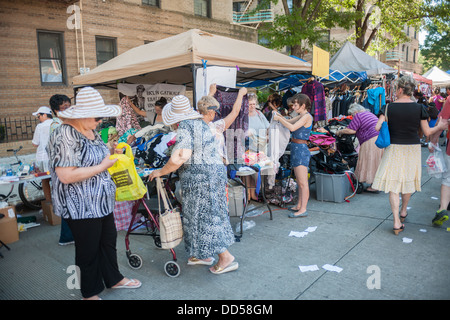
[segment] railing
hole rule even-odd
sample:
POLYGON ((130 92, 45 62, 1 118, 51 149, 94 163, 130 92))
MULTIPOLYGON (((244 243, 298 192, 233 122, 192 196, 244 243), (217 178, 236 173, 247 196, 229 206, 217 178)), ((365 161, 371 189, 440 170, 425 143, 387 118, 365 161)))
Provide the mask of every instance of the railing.
POLYGON ((0 143, 30 140, 33 138, 34 131, 36 126, 40 121, 34 117, 27 117, 18 119, 14 118, 0 118, 0 143))
POLYGON ((269 9, 265 10, 261 10, 257 12, 252 14, 240 12, 233 12, 233 21, 236 23, 240 23, 244 24, 249 23, 253 23, 266 22, 273 21, 274 17, 272 9, 269 9))
POLYGON ((385 53, 386 59, 386 61, 397 61, 399 60, 404 61, 405 59, 405 54, 402 52, 395 50, 391 50, 393 51, 388 51, 385 53))

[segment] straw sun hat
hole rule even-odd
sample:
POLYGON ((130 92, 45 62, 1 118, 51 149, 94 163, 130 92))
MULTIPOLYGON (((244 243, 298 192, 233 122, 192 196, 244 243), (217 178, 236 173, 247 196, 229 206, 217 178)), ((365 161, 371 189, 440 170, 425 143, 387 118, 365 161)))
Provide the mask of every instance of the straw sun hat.
POLYGON ((116 105, 105 105, 104 101, 102 97, 98 91, 91 87, 83 87, 78 93, 76 97, 76 104, 65 110, 58 113, 58 117, 70 119, 92 118, 107 117, 115 117, 119 116, 122 112, 120 106, 116 105))
POLYGON ((163 108, 162 115, 163 121, 165 125, 171 125, 179 122, 183 120, 192 119, 202 118, 203 116, 192 108, 188 99, 188 98, 182 95, 178 95, 173 97, 170 103, 169 103, 163 108))

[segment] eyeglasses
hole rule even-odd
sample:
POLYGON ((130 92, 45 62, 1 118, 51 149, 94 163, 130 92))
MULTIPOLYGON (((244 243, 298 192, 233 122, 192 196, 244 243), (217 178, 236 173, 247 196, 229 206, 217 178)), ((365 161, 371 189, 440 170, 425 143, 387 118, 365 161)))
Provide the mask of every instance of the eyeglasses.
POLYGON ((216 112, 214 113, 217 113, 220 117, 221 115, 219 109, 217 106, 214 105, 212 106, 207 107, 207 110, 212 110, 216 112))
POLYGON ((99 117, 95 118, 96 123, 97 122, 101 122, 99 121, 103 120, 103 117, 99 117))

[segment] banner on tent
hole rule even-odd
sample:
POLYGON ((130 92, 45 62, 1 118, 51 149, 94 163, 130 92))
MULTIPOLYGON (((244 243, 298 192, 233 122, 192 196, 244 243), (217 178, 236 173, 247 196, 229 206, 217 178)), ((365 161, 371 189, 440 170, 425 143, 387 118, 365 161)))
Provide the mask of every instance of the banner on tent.
POLYGON ((173 97, 177 95, 185 95, 186 88, 182 85, 178 85, 164 84, 160 83, 151 85, 147 84, 118 84, 119 99, 121 100, 125 95, 129 96, 131 101, 133 102, 135 106, 142 110, 149 111, 154 111, 154 106, 156 101, 163 97, 167 99, 167 102, 170 102, 173 97))
POLYGON ((315 46, 313 46, 313 53, 312 70, 312 74, 319 77, 326 78, 328 78, 327 77, 329 73, 329 63, 330 57, 328 52, 315 46))

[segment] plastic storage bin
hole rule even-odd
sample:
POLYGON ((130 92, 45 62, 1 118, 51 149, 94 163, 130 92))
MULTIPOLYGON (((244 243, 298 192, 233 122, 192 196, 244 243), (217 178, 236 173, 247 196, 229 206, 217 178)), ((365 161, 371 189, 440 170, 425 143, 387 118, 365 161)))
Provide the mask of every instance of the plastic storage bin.
POLYGON ((228 200, 229 212, 229 216, 235 217, 238 216, 238 217, 242 216, 244 208, 245 196, 244 197, 245 189, 245 188, 237 182, 229 179, 228 184, 228 200))
POLYGON ((345 173, 341 174, 314 173, 315 177, 316 185, 316 198, 317 200, 334 202, 339 203, 344 201, 345 197, 349 196, 353 193, 348 176, 345 173))

